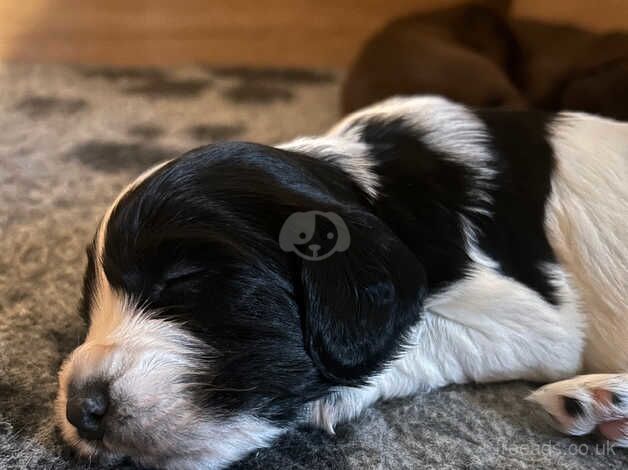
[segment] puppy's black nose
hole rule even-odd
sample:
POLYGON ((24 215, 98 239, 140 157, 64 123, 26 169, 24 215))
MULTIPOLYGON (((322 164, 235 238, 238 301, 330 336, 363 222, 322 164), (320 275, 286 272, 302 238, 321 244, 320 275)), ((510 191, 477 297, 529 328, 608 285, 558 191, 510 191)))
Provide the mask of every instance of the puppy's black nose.
POLYGON ((79 387, 73 386, 68 390, 69 396, 66 407, 66 416, 69 422, 76 427, 80 437, 90 440, 97 440, 102 439, 104 432, 104 426, 103 419, 108 411, 109 405, 108 385, 104 382, 91 382, 79 387))

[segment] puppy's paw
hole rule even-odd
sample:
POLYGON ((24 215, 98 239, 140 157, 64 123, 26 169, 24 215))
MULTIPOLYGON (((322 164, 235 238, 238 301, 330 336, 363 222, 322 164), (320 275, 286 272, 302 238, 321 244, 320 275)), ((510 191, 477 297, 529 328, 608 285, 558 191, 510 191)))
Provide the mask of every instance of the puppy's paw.
POLYGON ((380 396, 377 388, 372 385, 368 385, 361 388, 347 387, 340 387, 333 393, 310 404, 309 411, 309 423, 326 431, 331 434, 335 434, 334 428, 337 424, 349 421, 357 417, 368 407, 378 400, 380 396))
POLYGON ((582 435, 590 433, 597 429, 605 438, 615 442, 619 446, 628 447, 628 374, 596 374, 592 375, 584 375, 544 386, 532 393, 528 399, 541 405, 550 415, 559 429, 566 434, 575 435, 582 435))
POLYGON ((331 435, 335 435, 335 426, 339 419, 338 414, 334 405, 335 400, 327 398, 322 398, 310 404, 309 409, 309 424, 315 427, 322 429, 331 435))

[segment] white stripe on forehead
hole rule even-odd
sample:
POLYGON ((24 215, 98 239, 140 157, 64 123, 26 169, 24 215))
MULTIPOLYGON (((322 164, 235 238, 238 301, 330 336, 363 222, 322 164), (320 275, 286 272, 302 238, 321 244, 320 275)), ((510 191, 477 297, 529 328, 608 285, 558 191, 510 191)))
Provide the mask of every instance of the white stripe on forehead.
POLYGON ((121 199, 145 180, 172 160, 168 160, 150 168, 144 172, 122 190, 105 213, 97 230, 94 262, 96 273, 96 286, 92 307, 92 311, 88 313, 91 319, 90 333, 101 331, 111 331, 120 323, 122 311, 117 308, 120 304, 121 300, 112 291, 104 271, 103 262, 103 257, 106 233, 106 228, 113 211, 121 199))
POLYGON ((157 171, 173 160, 167 160, 148 169, 141 174, 121 191, 104 215, 97 230, 95 252, 95 264, 97 283, 98 298, 94 300, 101 305, 112 305, 111 292, 102 264, 107 226, 113 211, 123 197, 157 171))
POLYGON ((148 169, 141 174, 132 182, 123 189, 118 195, 112 204, 107 210, 104 215, 97 231, 96 250, 97 255, 100 261, 104 248, 104 242, 106 234, 106 227, 113 211, 123 197, 157 171, 173 160, 171 159, 156 165, 148 169))
POLYGON ((306 153, 311 156, 327 161, 348 173, 370 198, 377 199, 379 184, 377 175, 373 169, 374 163, 370 156, 370 147, 362 142, 357 141, 339 136, 323 136, 319 137, 303 137, 276 146, 281 149, 306 153))

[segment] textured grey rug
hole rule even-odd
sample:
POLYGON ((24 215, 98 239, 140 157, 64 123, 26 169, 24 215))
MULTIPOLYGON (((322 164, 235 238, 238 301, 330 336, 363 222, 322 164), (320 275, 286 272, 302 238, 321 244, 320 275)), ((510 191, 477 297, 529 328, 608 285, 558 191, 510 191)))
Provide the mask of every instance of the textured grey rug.
MULTIPOLYGON (((221 139, 246 139, 270 144, 296 135, 320 132, 336 119, 337 76, 325 72, 186 68, 171 70, 122 70, 44 66, 0 65, 0 469, 43 468, 65 469, 98 468, 96 463, 76 463, 60 444, 50 415, 56 388, 56 371, 63 357, 75 346, 82 327, 75 310, 84 260, 83 247, 88 242, 100 216, 121 187, 145 167, 191 147, 221 139)), ((452 387, 436 393, 380 404, 352 424, 340 426, 333 437, 314 430, 299 430, 283 438, 274 448, 258 452, 236 467, 241 469, 298 468, 308 469, 391 468, 562 468, 566 469, 621 468, 628 464, 628 452, 609 448, 590 438, 575 440, 563 437, 550 429, 544 417, 522 400, 532 386, 520 383, 485 386, 452 387)))

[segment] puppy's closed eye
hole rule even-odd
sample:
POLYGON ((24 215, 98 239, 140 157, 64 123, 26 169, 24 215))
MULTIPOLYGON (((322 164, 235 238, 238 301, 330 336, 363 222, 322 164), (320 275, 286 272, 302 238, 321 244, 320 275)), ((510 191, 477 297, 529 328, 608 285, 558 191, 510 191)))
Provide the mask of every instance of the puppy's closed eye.
POLYGON ((172 287, 192 280, 207 272, 207 268, 200 266, 195 266, 175 265, 172 269, 168 271, 164 277, 163 282, 164 287, 172 287))
POLYGON ((184 303, 184 295, 192 295, 199 289, 194 286, 199 284, 207 272, 207 268, 196 265, 188 265, 182 262, 174 265, 165 272, 150 288, 150 297, 154 304, 164 307, 184 303))

